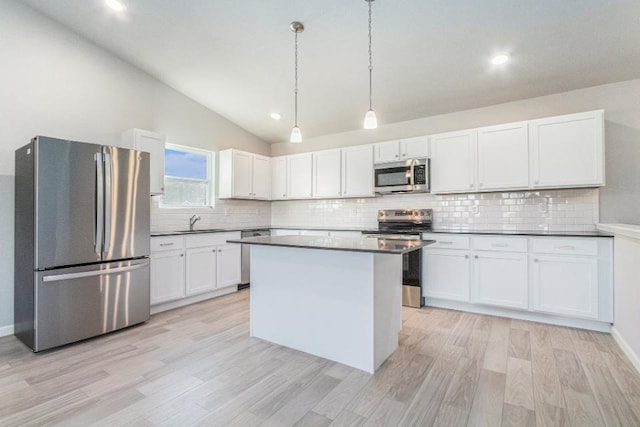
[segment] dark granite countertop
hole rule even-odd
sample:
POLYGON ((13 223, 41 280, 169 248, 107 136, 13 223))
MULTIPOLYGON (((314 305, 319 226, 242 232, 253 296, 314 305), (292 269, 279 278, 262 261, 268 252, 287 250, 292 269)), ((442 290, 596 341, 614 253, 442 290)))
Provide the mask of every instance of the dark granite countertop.
POLYGON ((253 231, 264 230, 270 230, 270 227, 255 227, 253 228, 226 228, 204 229, 196 229, 192 231, 186 230, 164 231, 154 231, 150 233, 151 237, 162 236, 178 235, 195 234, 210 233, 231 232, 253 231))
POLYGON ((352 227, 338 226, 292 226, 271 226, 270 229, 293 230, 303 230, 336 231, 357 231, 361 232, 364 231, 376 231, 378 228, 366 227, 358 227, 350 226, 352 227))
POLYGON ((613 235, 599 231, 566 231, 522 230, 466 230, 436 229, 429 232, 430 233, 457 234, 482 235, 494 235, 517 236, 537 236, 560 237, 613 237, 613 235))
POLYGON ((302 236, 292 235, 290 236, 265 236, 253 237, 236 240, 228 240, 229 243, 238 243, 256 245, 287 247, 310 249, 316 249, 361 252, 396 254, 402 254, 416 250, 436 242, 432 240, 412 240, 390 239, 371 237, 355 237, 351 238, 343 237, 332 237, 302 236))

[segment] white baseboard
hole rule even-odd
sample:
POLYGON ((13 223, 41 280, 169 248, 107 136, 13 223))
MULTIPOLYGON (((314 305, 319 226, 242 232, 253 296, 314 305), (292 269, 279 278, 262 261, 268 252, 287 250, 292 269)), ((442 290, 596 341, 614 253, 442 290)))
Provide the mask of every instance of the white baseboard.
POLYGON ((454 301, 426 297, 425 300, 425 305, 435 307, 476 313, 536 322, 591 330, 608 333, 611 333, 611 323, 585 319, 564 317, 548 314, 497 307, 454 301))
POLYGON ((0 337, 9 336, 14 334, 14 325, 6 325, 8 326, 4 326, 0 327, 0 337))
POLYGON ((629 359, 636 370, 640 373, 640 359, 638 356, 623 337, 617 329, 616 329, 614 325, 611 329, 611 332, 614 339, 620 347, 624 353, 629 359))
POLYGON ((151 314, 153 315, 162 312, 185 306, 213 298, 237 292, 237 285, 233 285, 228 287, 205 293, 179 299, 151 306, 151 314))

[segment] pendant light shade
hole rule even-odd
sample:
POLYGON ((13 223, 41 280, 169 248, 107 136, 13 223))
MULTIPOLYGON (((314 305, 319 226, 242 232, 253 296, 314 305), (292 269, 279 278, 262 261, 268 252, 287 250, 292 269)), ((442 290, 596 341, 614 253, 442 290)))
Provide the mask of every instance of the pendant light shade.
POLYGON ((295 66, 294 70, 295 76, 294 99, 294 126, 291 133, 290 137, 289 142, 294 143, 302 143, 302 134, 298 125, 298 34, 304 31, 304 27, 302 23, 295 21, 289 25, 290 30, 294 32, 295 36, 295 43, 294 58, 295 66))
POLYGON ((378 127, 376 114, 372 107, 372 73, 373 69, 372 62, 372 2, 375 0, 365 0, 368 4, 368 39, 369 43, 368 47, 369 61, 369 109, 365 116, 363 125, 364 129, 375 129, 378 127))
POLYGON ((292 130, 290 137, 290 142, 293 143, 301 143, 302 141, 302 135, 299 127, 295 126, 292 130))
POLYGON ((364 119, 364 129, 376 129, 378 125, 377 120, 376 114, 374 110, 371 109, 367 111, 367 112, 364 119))

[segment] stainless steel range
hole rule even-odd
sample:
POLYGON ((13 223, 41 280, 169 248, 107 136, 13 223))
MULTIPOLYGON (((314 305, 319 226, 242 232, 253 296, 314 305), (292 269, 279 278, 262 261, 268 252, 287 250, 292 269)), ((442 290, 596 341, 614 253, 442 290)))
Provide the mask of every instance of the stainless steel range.
MULTIPOLYGON (((391 210, 378 210, 378 230, 364 232, 372 237, 384 237, 390 239, 421 239, 421 233, 427 232, 431 230, 433 214, 431 209, 391 209, 391 210)), ((422 267, 422 250, 416 250, 403 255, 403 305, 413 307, 421 307, 423 302, 421 285, 422 267)))

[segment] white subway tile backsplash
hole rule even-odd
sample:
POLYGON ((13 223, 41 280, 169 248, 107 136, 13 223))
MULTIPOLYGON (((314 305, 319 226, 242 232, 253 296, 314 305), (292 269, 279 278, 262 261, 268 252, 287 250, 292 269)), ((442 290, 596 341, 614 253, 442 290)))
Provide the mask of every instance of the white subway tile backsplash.
POLYGON ((566 190, 546 190, 526 192, 442 195, 420 194, 403 194, 363 199, 350 199, 307 201, 274 201, 271 206, 271 223, 273 227, 299 226, 329 227, 333 226, 348 227, 377 227, 377 209, 394 208, 431 208, 434 212, 434 227, 467 230, 489 230, 493 229, 516 230, 595 231, 595 225, 598 221, 598 189, 568 189, 566 190))

